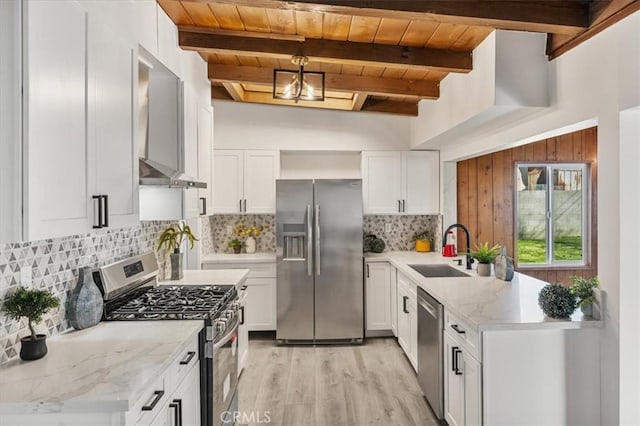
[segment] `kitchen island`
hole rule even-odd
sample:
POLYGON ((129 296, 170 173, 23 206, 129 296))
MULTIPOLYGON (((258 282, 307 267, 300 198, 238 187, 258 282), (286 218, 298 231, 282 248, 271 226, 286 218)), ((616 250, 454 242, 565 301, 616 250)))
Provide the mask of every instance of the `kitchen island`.
MULTIPOLYGON (((390 252, 380 254, 365 254, 367 273, 386 267, 389 271, 390 314, 396 321, 392 329, 412 365, 421 376, 420 348, 434 343, 419 341, 418 315, 426 315, 426 311, 419 312, 418 289, 427 293, 443 306, 441 342, 443 391, 443 416, 450 425, 600 425, 600 332, 602 322, 596 314, 594 318, 585 317, 578 311, 569 320, 547 319, 539 307, 537 300, 540 289, 547 283, 517 272, 510 283, 494 277, 478 277, 475 270, 469 271, 437 253, 390 252), (408 265, 449 265, 469 276, 427 278, 408 265)), ((602 304, 598 293, 598 314, 602 304)))

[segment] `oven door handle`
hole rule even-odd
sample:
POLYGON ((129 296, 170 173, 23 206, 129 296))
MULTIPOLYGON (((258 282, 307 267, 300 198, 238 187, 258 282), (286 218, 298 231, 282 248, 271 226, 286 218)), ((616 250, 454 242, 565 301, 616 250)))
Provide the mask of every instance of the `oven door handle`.
POLYGON ((229 332, 217 342, 215 342, 213 348, 214 348, 214 352, 222 347, 230 341, 233 336, 237 331, 239 326, 239 322, 236 316, 236 319, 233 326, 229 332))

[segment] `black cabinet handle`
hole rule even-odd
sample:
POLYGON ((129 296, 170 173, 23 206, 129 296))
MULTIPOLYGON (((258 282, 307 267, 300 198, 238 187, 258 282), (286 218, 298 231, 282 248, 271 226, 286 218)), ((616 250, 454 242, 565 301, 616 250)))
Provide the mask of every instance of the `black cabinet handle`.
POLYGON ((165 393, 165 391, 163 390, 156 390, 154 393, 155 397, 151 404, 143 406, 141 409, 143 411, 149 411, 153 410, 165 393))
POLYGON ((401 200, 398 200, 398 212, 401 212, 401 200))
POLYGON ((463 352, 456 346, 452 347, 452 371, 454 371, 456 375, 462 375, 463 373, 459 370, 458 359, 458 354, 463 352))
POLYGON ((369 264, 367 262, 366 267, 366 277, 369 278, 370 276, 369 268, 369 264))
POLYGON ((104 213, 102 225, 104 227, 108 227, 109 225, 109 214, 108 199, 108 195, 101 195, 102 198, 104 202, 103 207, 104 213))
POLYGON ((169 403, 169 407, 175 409, 174 416, 174 425, 177 426, 181 426, 183 425, 182 420, 182 400, 180 399, 174 399, 170 405, 169 403))
POLYGON ((239 202, 239 212, 240 212, 244 211, 242 209, 242 199, 240 199, 239 202))
POLYGON ((245 306, 241 306, 240 308, 241 314, 241 320, 239 325, 243 325, 245 322, 245 306))
POLYGON ((102 214, 103 213, 102 206, 102 197, 98 195, 95 195, 91 197, 94 201, 94 209, 96 208, 95 203, 96 205, 95 201, 97 201, 97 210, 98 214, 97 225, 95 221, 95 215, 94 218, 94 222, 93 229, 98 229, 102 228, 103 219, 102 214))
POLYGON ((246 214, 247 210, 247 201, 248 200, 244 199, 244 211, 246 214))
POLYGON ((189 351, 188 353, 187 351, 187 356, 182 360, 180 361, 180 365, 188 365, 191 361, 195 355, 195 352, 193 351, 189 351))
POLYGON ((406 212, 405 201, 406 200, 402 200, 402 212, 406 212))
POLYGON ((461 330, 457 324, 452 324, 451 327, 453 329, 459 334, 466 334, 466 332, 465 330, 461 330))
POLYGON ((200 199, 202 203, 202 209, 200 213, 200 215, 205 215, 207 214, 207 210, 206 197, 200 197, 200 199))
POLYGON ((403 312, 407 314, 409 314, 407 307, 408 296, 403 296, 403 312))

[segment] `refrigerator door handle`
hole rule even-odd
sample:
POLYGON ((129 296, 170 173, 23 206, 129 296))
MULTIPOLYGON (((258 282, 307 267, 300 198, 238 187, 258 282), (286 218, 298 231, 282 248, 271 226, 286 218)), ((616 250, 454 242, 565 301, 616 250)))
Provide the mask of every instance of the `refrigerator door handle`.
POLYGON ((313 276, 313 264, 312 260, 313 248, 313 225, 312 223, 313 219, 312 206, 307 204, 307 223, 306 242, 307 242, 306 246, 307 254, 306 252, 307 268, 307 272, 308 276, 313 276))
POLYGON ((314 217, 315 225, 315 234, 314 238, 315 242, 315 265, 316 275, 321 275, 321 268, 320 263, 321 263, 320 240, 320 221, 319 217, 320 213, 320 206, 315 204, 315 213, 314 217))

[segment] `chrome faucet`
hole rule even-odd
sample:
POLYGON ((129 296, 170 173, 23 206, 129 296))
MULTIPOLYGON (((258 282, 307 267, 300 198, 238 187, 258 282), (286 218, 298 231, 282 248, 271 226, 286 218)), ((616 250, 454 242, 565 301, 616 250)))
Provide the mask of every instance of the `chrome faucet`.
POLYGON ((470 244, 470 234, 468 230, 464 225, 460 224, 452 224, 445 230, 443 238, 443 249, 446 245, 447 235, 450 230, 454 228, 461 228, 465 232, 466 236, 466 245, 467 249, 466 258, 466 270, 472 270, 471 266, 474 260, 469 254, 471 249, 470 244))

